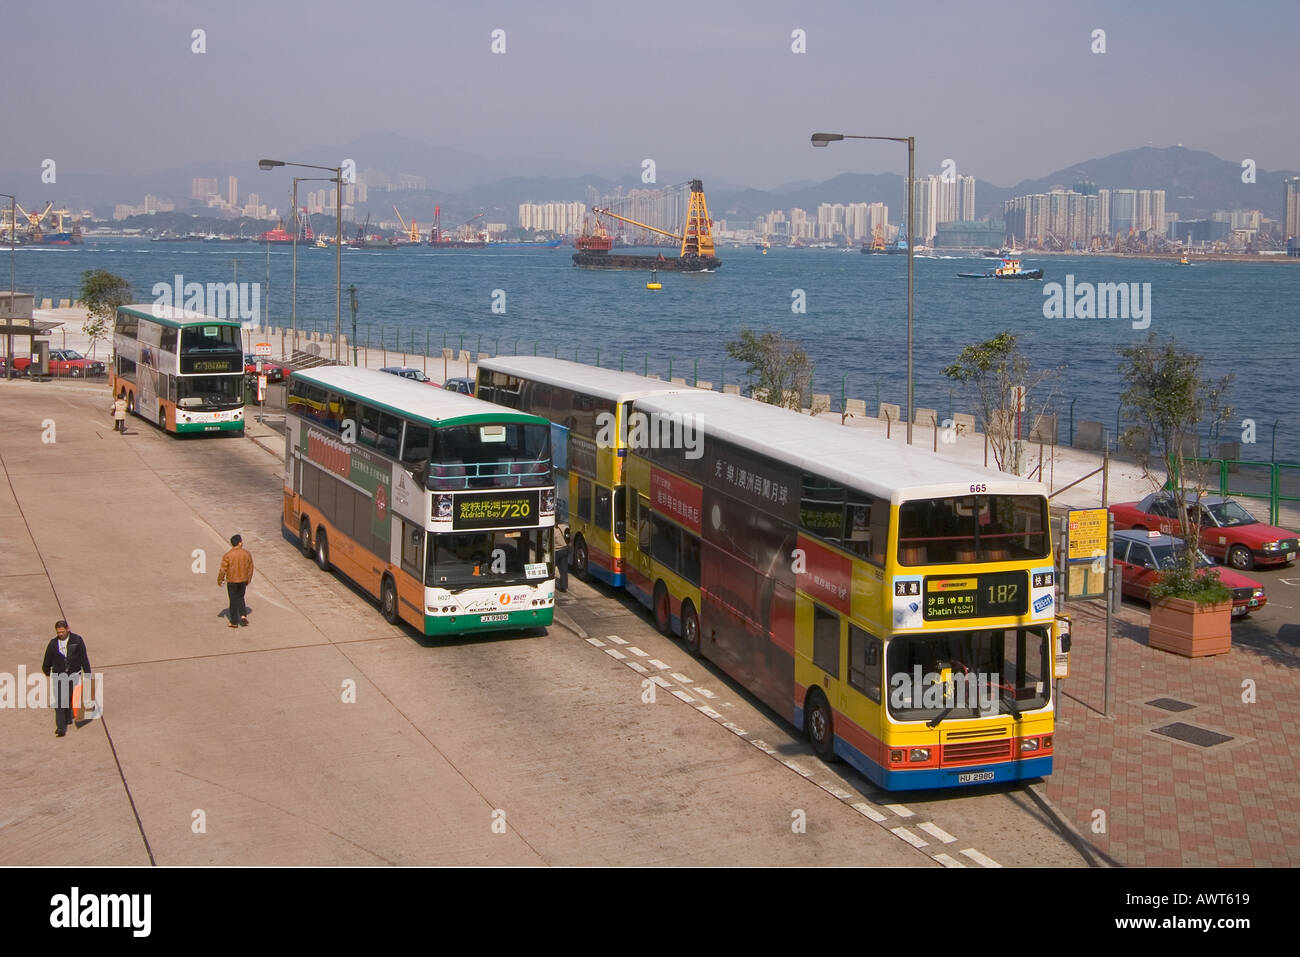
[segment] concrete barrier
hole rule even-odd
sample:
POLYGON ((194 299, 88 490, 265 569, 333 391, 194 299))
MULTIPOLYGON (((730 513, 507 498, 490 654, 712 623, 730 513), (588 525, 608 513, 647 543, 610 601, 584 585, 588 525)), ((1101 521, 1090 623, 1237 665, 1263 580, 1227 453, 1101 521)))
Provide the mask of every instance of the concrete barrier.
POLYGON ((445 360, 450 360, 453 358, 454 350, 450 348, 443 348, 441 351, 442 357, 445 360))
POLYGON ((1058 420, 1056 415, 1041 415, 1034 422, 1029 433, 1029 441, 1052 445, 1056 445, 1058 433, 1058 420))
POLYGON ((737 384, 723 384, 723 394, 731 394, 740 395, 740 386, 737 384))
POLYGON ((937 410, 930 408, 916 408, 914 411, 914 417, 913 421, 914 425, 923 425, 933 427, 937 419, 937 410))
POLYGON ((952 417, 952 423, 957 435, 968 434, 973 434, 976 430, 976 420, 974 415, 962 413, 954 413, 952 417))
POLYGON ((767 390, 760 387, 756 387, 751 390, 750 397, 756 401, 765 402, 767 397, 767 390))
POLYGON ((694 386, 698 389, 711 391, 713 387, 712 382, 704 380, 697 380, 694 386))
POLYGON ((801 406, 801 394, 796 390, 783 390, 782 399, 783 408, 799 410, 801 406))
POLYGON ((831 396, 828 394, 813 394, 810 410, 812 414, 822 414, 831 412, 831 396))
POLYGON ((1104 432, 1103 422, 1089 420, 1081 420, 1076 430, 1073 447, 1083 450, 1099 451, 1103 448, 1104 432))
POLYGON ((859 418, 866 418, 866 405, 865 400, 857 399, 847 399, 845 411, 851 416, 859 418))
POLYGON ((40 308, 45 309, 49 309, 53 308, 52 301, 49 297, 42 300, 40 308))
POLYGON ((682 377, 672 377, 670 381, 674 384, 685 385, 687 381, 682 377))
POLYGON ((1229 474, 1236 473, 1240 470, 1234 460, 1239 460, 1241 455, 1241 443, 1237 442, 1231 442, 1227 443, 1219 443, 1217 450, 1217 458, 1229 461, 1228 470, 1229 474))
POLYGON ((879 405, 878 418, 882 420, 887 418, 892 422, 898 422, 901 418, 901 412, 900 408, 897 404, 887 403, 882 403, 879 405))

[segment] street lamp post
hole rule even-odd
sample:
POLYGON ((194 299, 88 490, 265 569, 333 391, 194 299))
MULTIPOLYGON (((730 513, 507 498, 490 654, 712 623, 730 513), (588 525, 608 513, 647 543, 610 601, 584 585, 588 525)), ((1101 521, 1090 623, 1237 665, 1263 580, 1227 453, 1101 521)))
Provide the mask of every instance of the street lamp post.
MULTIPOLYGON (((0 193, 0 196, 11 199, 11 214, 9 222, 11 261, 11 275, 8 324, 13 325, 15 289, 15 260, 14 255, 16 239, 16 196, 0 193)), ((6 337, 6 367, 5 378, 12 378, 14 374, 13 334, 11 331, 6 337)))
POLYGON ((333 357, 335 362, 339 362, 339 344, 341 336, 341 268, 342 204, 342 167, 328 167, 312 164, 281 161, 270 159, 261 159, 259 163, 260 170, 269 170, 284 166, 291 166, 323 170, 331 172, 335 174, 332 180, 336 186, 336 315, 335 335, 333 342, 333 357))
POLYGON ((332 178, 316 177, 294 177, 292 197, 293 209, 293 223, 294 233, 292 244, 291 295, 291 329, 292 343, 291 352, 297 349, 296 324, 296 284, 297 242, 301 228, 298 217, 297 187, 299 182, 305 181, 314 182, 333 182, 332 178))
POLYGON ((907 444, 911 445, 913 436, 913 304, 914 274, 914 231, 913 227, 914 209, 913 191, 914 173, 915 137, 893 137, 853 135, 834 133, 814 133, 811 138, 814 147, 827 147, 830 143, 848 139, 881 140, 906 143, 908 148, 908 172, 906 189, 908 241, 907 342, 907 412, 906 435, 907 444))

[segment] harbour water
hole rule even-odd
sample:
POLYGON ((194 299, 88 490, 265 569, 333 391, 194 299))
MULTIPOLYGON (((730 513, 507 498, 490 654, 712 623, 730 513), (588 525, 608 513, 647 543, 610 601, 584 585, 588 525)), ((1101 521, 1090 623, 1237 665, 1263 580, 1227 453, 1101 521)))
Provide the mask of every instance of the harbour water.
MULTIPOLYGON (((344 333, 351 331, 347 286, 358 288, 358 342, 444 347, 552 355, 632 371, 744 384, 744 368, 726 357, 725 345, 742 327, 777 331, 801 341, 815 363, 815 391, 864 399, 873 413, 877 401, 905 404, 906 362, 906 256, 861 256, 857 251, 720 248, 721 270, 703 274, 659 273, 662 290, 646 290, 647 273, 581 270, 571 266, 572 248, 445 250, 416 247, 377 251, 343 250, 344 333)), ((1289 372, 1300 360, 1300 270, 1291 264, 1193 263, 1103 257, 1027 256, 1023 267, 1045 269, 1045 282, 977 281, 957 278, 957 273, 987 270, 996 264, 974 258, 918 258, 915 267, 914 341, 915 405, 947 413, 974 410, 961 388, 941 375, 964 346, 1007 330, 1019 335, 1035 368, 1061 368, 1052 379, 1062 442, 1067 442, 1071 402, 1075 421, 1097 419, 1114 430, 1119 399, 1118 349, 1142 341, 1149 332, 1176 338, 1204 354, 1208 373, 1236 375, 1230 398, 1235 413, 1221 440, 1239 440, 1244 419, 1254 420, 1256 445, 1242 447, 1243 458, 1269 460, 1275 439, 1278 460, 1300 461, 1300 407, 1289 372), (1140 318, 1044 318, 1045 291, 1071 276, 1074 284, 1149 283, 1149 329, 1140 318)), ((91 238, 82 247, 17 250, 17 287, 43 298, 76 298, 81 271, 100 267, 128 279, 137 301, 154 301, 153 285, 162 282, 262 282, 261 301, 270 325, 290 324, 291 248, 251 244, 155 243, 137 239, 91 238)), ((299 246, 297 313, 300 329, 334 330, 334 250, 299 246)))

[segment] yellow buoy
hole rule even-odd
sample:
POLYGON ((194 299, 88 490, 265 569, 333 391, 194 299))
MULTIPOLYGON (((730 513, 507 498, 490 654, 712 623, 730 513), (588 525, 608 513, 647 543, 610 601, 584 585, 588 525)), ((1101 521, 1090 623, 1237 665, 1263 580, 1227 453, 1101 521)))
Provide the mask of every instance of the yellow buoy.
POLYGON ((649 290, 658 290, 662 288, 662 284, 657 279, 657 271, 652 271, 649 283, 648 281, 645 287, 649 290))

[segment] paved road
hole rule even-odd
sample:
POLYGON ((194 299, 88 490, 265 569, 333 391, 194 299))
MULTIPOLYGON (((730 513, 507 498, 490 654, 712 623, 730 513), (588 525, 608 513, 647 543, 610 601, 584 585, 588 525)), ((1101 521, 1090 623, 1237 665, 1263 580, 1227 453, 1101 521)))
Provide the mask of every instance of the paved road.
POLYGON ((125 437, 112 433, 101 388, 91 383, 0 383, 0 611, 12 625, 0 638, 0 672, 36 671, 54 619, 63 616, 86 638, 93 663, 105 676, 106 716, 56 740, 48 710, 0 709, 0 755, 7 772, 0 807, 0 864, 786 864, 968 866, 1083 863, 1029 794, 1006 790, 895 801, 845 769, 820 764, 788 727, 652 629, 647 618, 615 594, 578 585, 561 608, 575 628, 438 643, 384 623, 372 602, 332 575, 323 574, 279 534, 280 461, 250 439, 177 440, 134 418, 125 437), (229 534, 240 532, 256 559, 249 629, 227 629, 215 573, 229 534), (646 703, 649 673, 659 676, 654 703, 646 703))

